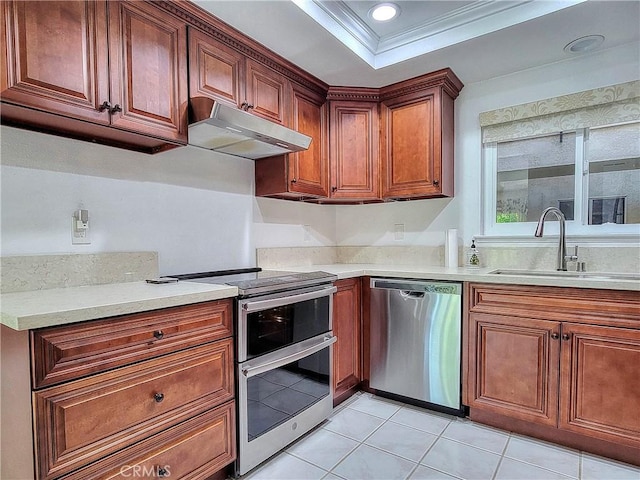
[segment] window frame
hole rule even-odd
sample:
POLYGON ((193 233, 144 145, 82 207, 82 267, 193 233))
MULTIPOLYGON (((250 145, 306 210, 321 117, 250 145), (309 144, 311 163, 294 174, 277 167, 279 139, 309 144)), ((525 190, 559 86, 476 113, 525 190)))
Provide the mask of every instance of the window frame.
MULTIPOLYGON (((565 132, 575 132, 574 191, 574 220, 565 221, 566 234, 572 236, 605 237, 609 238, 613 235, 640 235, 640 224, 613 224, 589 225, 589 167, 588 148, 589 128, 574 129, 565 132)), ((532 237, 535 231, 537 222, 516 222, 496 223, 497 187, 497 142, 487 142, 482 145, 482 170, 483 174, 482 185, 483 189, 482 200, 482 229, 484 237, 496 237, 500 238, 515 237, 532 237)), ((550 222, 545 228, 545 235, 559 235, 559 222, 550 222)), ((638 123, 637 121, 606 125, 611 126, 638 123)))

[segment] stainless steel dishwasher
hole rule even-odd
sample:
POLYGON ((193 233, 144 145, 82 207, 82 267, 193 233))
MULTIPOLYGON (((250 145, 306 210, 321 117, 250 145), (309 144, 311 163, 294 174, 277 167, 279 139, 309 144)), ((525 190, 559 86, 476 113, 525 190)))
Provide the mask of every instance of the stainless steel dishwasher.
POLYGON ((370 387, 380 394, 407 400, 453 414, 462 415, 460 374, 461 370, 461 295, 462 285, 458 283, 397 279, 371 278, 370 323, 370 387))

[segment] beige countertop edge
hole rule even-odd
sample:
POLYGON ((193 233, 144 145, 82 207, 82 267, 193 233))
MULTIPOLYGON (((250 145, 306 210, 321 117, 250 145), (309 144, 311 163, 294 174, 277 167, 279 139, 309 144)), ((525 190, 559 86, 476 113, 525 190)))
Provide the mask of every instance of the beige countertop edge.
POLYGON ((235 297, 238 293, 237 288, 224 285, 199 284, 190 282, 157 285, 153 285, 142 282, 125 283, 63 288, 4 294, 0 296, 0 323, 15 330, 26 330, 90 320, 195 303, 235 297))
POLYGON ((497 284, 525 285, 618 290, 640 291, 640 282, 631 280, 575 278, 568 278, 536 276, 531 277, 518 275, 496 274, 490 274, 496 268, 482 268, 474 270, 461 267, 452 268, 433 266, 418 267, 397 265, 361 264, 331 264, 327 265, 312 265, 300 267, 287 267, 282 269, 304 272, 320 270, 337 275, 339 279, 343 279, 364 276, 383 276, 399 278, 410 278, 436 280, 490 283, 497 284))

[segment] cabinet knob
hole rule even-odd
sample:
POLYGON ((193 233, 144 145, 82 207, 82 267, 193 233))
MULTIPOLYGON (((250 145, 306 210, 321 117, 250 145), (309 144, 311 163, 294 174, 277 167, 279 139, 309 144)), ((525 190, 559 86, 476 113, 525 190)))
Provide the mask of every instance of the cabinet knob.
POLYGON ((439 180, 435 179, 437 180, 433 180, 433 184, 434 186, 438 186, 439 184, 439 180))
POLYGON ((559 338, 559 334, 557 332, 553 332, 551 335, 551 338, 555 340, 557 340, 559 338))
POLYGON ((566 341, 570 340, 571 337, 570 334, 563 334, 562 337, 563 340, 566 341))
POLYGON ((118 104, 117 103, 114 107, 109 110, 109 113, 113 115, 114 114, 118 112, 121 112, 122 110, 121 106, 118 104))
POLYGON ((295 178, 291 180, 292 185, 293 184, 297 183, 297 178, 296 180, 295 178))
POLYGON ((154 337, 159 340, 163 338, 164 336, 164 334, 162 330, 157 330, 153 332, 154 337))
POLYGON ((160 403, 164 400, 164 394, 159 392, 154 394, 154 398, 155 402, 160 403))
POLYGON ((98 108, 99 111, 101 112, 106 110, 110 112, 111 110, 111 106, 109 102, 108 101, 104 101, 98 108))
POLYGON ((336 192, 337 191, 337 187, 333 186, 331 189, 332 192, 336 192))
POLYGON ((157 470, 157 476, 161 478, 164 477, 168 477, 169 475, 169 471, 164 467, 158 467, 157 470))
POLYGON ((254 108, 254 105, 249 103, 245 101, 245 102, 242 103, 240 107, 242 110, 247 111, 254 108))

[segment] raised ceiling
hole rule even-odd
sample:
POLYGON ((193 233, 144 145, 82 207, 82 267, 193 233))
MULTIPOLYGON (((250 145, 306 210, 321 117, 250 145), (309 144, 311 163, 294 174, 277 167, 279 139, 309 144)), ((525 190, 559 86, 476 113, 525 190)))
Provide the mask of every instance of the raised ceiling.
POLYGON ((606 39, 601 49, 631 44, 640 49, 640 2, 608 0, 449 1, 394 1, 401 9, 400 16, 394 21, 382 24, 369 19, 368 11, 377 1, 276 0, 193 0, 200 6, 222 20, 330 85, 381 86, 449 66, 466 83, 476 82, 568 58, 569 54, 563 51, 563 47, 574 39, 591 34, 603 35, 606 39))

